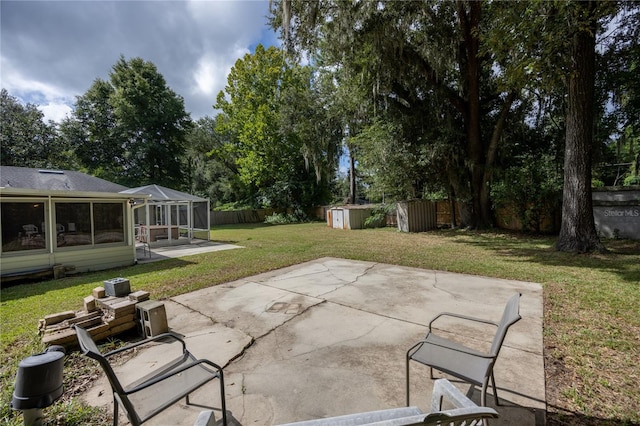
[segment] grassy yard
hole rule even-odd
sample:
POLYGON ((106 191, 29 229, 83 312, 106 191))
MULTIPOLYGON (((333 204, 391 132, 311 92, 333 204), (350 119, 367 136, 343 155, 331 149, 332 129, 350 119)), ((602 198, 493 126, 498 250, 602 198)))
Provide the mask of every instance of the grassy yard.
MULTIPOLYGON (((640 241, 604 241, 611 252, 604 255, 575 255, 556 252, 553 248, 554 239, 492 232, 438 231, 415 234, 404 234, 390 228, 350 231, 331 229, 320 223, 295 225, 267 226, 261 224, 219 227, 211 231, 212 240, 242 245, 244 249, 216 252, 34 284, 19 285, 2 289, 0 311, 2 364, 0 370, 2 396, 0 417, 4 423, 19 424, 21 419, 8 408, 17 366, 20 359, 42 350, 37 332, 38 319, 49 313, 82 309, 82 299, 106 279, 123 276, 131 280, 133 288, 149 290, 154 298, 164 298, 321 257, 329 256, 543 283, 545 304, 544 335, 549 424, 603 425, 608 424, 640 425, 640 241)), ((66 397, 44 412, 63 424, 106 423, 105 416, 77 403, 72 396, 82 392, 96 373, 94 366, 73 353, 65 363, 66 397)))

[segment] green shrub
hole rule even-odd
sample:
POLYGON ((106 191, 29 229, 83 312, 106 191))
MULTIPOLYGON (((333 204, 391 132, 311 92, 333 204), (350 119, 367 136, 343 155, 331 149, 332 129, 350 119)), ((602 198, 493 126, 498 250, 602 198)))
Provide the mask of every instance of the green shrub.
POLYGON ((310 221, 306 213, 299 208, 295 208, 292 214, 284 213, 275 213, 269 216, 265 217, 264 223, 272 225, 292 224, 297 223, 304 223, 310 221))
POLYGON ((524 156, 521 164, 515 165, 504 170, 501 176, 491 185, 491 196, 496 207, 513 208, 525 231, 541 232, 544 217, 552 214, 561 205, 562 197, 563 179, 556 169, 554 156, 548 155, 536 156, 529 154, 524 156))
POLYGON ((631 186, 640 185, 640 175, 630 175, 625 178, 624 181, 623 185, 626 186, 631 186))
POLYGON ((283 224, 296 223, 294 218, 290 215, 286 213, 275 213, 265 217, 264 223, 272 225, 279 225, 283 224))
POLYGON ((215 207, 211 210, 218 211, 226 211, 247 210, 251 210, 256 208, 256 207, 245 202, 240 201, 238 202, 234 202, 226 203, 215 207))
POLYGON ((394 206, 381 205, 374 208, 370 216, 366 218, 364 224, 365 228, 380 228, 386 226, 386 215, 393 211, 394 206))

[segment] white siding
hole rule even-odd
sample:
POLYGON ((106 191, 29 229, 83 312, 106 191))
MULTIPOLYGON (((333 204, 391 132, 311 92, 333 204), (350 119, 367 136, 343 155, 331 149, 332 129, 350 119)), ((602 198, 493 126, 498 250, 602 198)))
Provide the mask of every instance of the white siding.
POLYGON ((53 253, 31 254, 24 253, 12 255, 3 255, 1 262, 2 275, 38 270, 58 264, 75 267, 74 272, 85 272, 112 268, 131 265, 135 264, 135 255, 132 246, 128 245, 119 245, 117 246, 85 248, 75 250, 57 251, 53 253))

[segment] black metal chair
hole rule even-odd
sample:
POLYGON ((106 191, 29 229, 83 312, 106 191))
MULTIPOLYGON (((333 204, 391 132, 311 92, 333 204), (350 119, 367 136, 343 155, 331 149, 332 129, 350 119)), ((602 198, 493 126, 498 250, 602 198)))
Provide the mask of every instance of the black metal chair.
POLYGON ((196 359, 186 348, 185 342, 174 333, 166 333, 102 354, 99 350, 88 331, 76 325, 75 329, 80 347, 84 355, 98 361, 107 376, 112 388, 114 400, 114 425, 118 425, 118 407, 121 406, 125 411, 132 425, 137 426, 152 418, 184 397, 189 405, 189 394, 214 379, 219 379, 220 383, 221 406, 223 425, 227 426, 227 420, 224 387, 223 372, 221 367, 206 359, 196 359), (170 340, 178 340, 182 346, 182 355, 176 359, 156 369, 151 373, 140 379, 127 385, 122 385, 107 359, 110 356, 153 342, 170 340))
POLYGON ((406 401, 409 406, 409 362, 412 360, 430 367, 431 378, 433 379, 433 368, 465 381, 481 387, 481 406, 486 406, 486 395, 489 379, 493 388, 496 405, 500 405, 498 399, 493 370, 497 358, 509 327, 522 318, 519 314, 519 306, 520 294, 516 293, 507 302, 500 323, 448 312, 442 313, 433 318, 429 324, 429 330, 424 340, 420 341, 409 349, 406 356, 406 401), (485 353, 470 348, 460 343, 438 336, 433 333, 432 327, 435 320, 445 316, 453 317, 468 321, 493 325, 497 328, 489 351, 485 353))

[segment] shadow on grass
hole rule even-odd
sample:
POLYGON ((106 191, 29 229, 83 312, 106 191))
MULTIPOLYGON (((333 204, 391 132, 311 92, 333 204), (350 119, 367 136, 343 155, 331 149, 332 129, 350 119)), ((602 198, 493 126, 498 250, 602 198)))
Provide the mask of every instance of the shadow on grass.
POLYGON ((565 412, 561 413, 547 413, 546 420, 547 420, 546 425, 549 426, 624 426, 639 426, 640 423, 626 419, 608 419, 589 416, 578 413, 568 413, 565 412))
POLYGON ((215 231, 220 229, 225 230, 239 229, 244 230, 250 230, 254 229, 270 227, 274 226, 274 225, 262 223, 261 221, 257 223, 251 223, 229 224, 225 224, 215 225, 211 226, 210 230, 215 232, 215 231))
MULTIPOLYGON (((514 262, 533 263, 554 267, 568 267, 596 269, 617 275, 623 281, 638 285, 640 281, 640 263, 638 259, 640 255, 640 241, 630 240, 602 240, 608 252, 603 254, 596 253, 584 254, 578 254, 559 252, 555 248, 556 237, 546 236, 536 236, 520 234, 480 232, 468 233, 469 238, 451 239, 461 244, 475 245, 492 252, 497 256, 508 258, 514 262)), ((467 234, 457 234, 463 237, 467 234)))
POLYGON ((132 281, 136 276, 158 271, 175 269, 193 264, 182 259, 167 258, 159 261, 125 267, 121 267, 94 272, 81 273, 63 278, 57 279, 29 281, 29 280, 12 282, 8 285, 2 284, 2 301, 5 302, 34 296, 43 295, 49 292, 80 286, 85 286, 89 283, 101 282, 116 277, 125 277, 132 281))
POLYGON ((215 239, 217 240, 211 240, 211 243, 218 244, 225 244, 236 245, 240 243, 240 241, 236 240, 221 240, 215 239))

